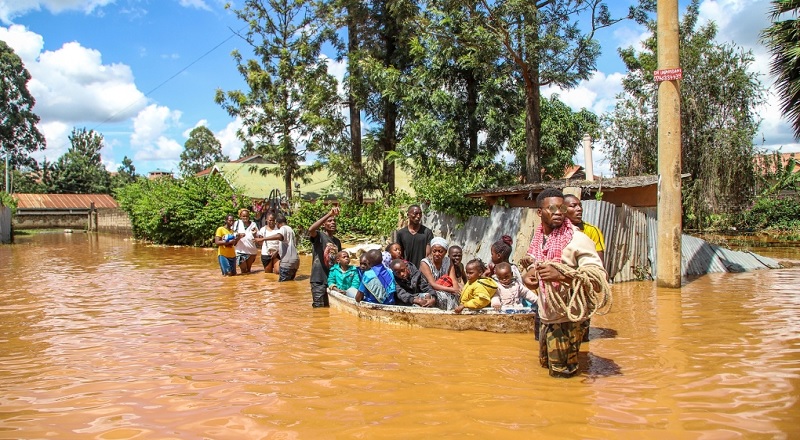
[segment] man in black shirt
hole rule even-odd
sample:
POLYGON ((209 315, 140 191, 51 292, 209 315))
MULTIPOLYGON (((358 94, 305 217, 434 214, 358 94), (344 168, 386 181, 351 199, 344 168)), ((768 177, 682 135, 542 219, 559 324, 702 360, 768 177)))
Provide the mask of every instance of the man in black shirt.
POLYGON ((418 268, 421 260, 430 254, 430 241, 434 238, 431 230, 425 226, 421 224, 422 211, 419 205, 411 205, 408 209, 407 213, 408 217, 408 226, 395 231, 395 241, 401 244, 404 250, 404 258, 418 268))

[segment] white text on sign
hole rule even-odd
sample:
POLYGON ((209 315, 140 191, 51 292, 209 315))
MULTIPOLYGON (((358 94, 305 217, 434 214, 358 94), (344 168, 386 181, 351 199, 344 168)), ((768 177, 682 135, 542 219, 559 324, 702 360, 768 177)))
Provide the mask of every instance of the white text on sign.
POLYGON ((654 81, 657 82, 677 80, 682 79, 682 68, 674 68, 672 69, 663 69, 654 71, 654 81))

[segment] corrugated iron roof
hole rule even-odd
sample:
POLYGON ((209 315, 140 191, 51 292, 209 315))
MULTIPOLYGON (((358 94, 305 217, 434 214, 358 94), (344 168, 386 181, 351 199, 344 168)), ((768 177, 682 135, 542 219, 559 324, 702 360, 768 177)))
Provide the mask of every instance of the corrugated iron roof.
POLYGON ((105 194, 14 194, 13 196, 17 201, 19 209, 90 209, 92 202, 96 208, 117 208, 120 206, 111 195, 105 194))

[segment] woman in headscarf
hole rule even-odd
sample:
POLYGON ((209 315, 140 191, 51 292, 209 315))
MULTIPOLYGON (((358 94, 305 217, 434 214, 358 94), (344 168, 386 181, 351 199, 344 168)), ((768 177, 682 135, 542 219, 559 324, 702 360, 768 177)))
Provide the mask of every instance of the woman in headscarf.
POLYGON ((436 237, 430 242, 431 252, 430 256, 422 259, 419 269, 425 278, 436 293, 437 305, 440 309, 447 310, 453 310, 458 306, 460 299, 460 292, 457 283, 454 282, 455 276, 455 269, 447 255, 448 249, 448 244, 446 240, 440 237, 436 237))

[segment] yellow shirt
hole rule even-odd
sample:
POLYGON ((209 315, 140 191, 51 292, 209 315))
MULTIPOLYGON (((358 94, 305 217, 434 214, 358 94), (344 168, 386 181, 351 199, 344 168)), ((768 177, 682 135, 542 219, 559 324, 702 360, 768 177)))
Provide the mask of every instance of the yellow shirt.
POLYGON ((595 250, 599 252, 601 251, 605 251, 604 237, 601 231, 595 226, 585 222, 583 224, 583 231, 595 244, 595 250))
MULTIPOLYGON (((218 246, 218 255, 223 256, 229 258, 236 258, 236 253, 235 248, 233 244, 225 245, 218 246)), ((215 233, 215 237, 219 237, 223 239, 227 235, 234 233, 225 226, 220 226, 222 227, 218 227, 215 233)))

